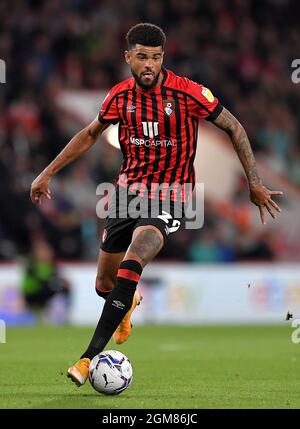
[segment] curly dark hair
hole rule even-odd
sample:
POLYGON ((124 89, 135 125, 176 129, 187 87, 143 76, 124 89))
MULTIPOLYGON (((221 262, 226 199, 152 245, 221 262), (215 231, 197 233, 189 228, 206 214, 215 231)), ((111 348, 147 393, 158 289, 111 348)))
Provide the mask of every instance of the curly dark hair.
POLYGON ((164 47, 166 40, 165 34, 162 29, 154 24, 148 23, 139 23, 132 27, 128 32, 126 36, 127 44, 129 49, 133 48, 137 44, 142 44, 140 45, 155 47, 160 46, 164 47))

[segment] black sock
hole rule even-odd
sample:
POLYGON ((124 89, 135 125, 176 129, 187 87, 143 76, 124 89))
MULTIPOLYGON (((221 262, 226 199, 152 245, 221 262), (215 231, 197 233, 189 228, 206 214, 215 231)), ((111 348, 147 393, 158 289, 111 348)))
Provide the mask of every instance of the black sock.
POLYGON ((133 297, 142 271, 142 267, 136 260, 127 260, 122 262, 117 274, 117 280, 115 288, 110 293, 105 302, 101 316, 91 341, 87 349, 80 358, 87 358, 91 359, 103 350, 114 332, 124 317, 131 307, 133 297))

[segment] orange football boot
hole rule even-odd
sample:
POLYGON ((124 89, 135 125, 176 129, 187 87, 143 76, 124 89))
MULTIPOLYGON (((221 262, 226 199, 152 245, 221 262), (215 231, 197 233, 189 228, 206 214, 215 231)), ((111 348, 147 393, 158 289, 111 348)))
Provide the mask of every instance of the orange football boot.
POLYGON ((126 314, 125 316, 114 333, 113 336, 115 343, 120 344, 121 344, 127 340, 131 333, 132 325, 130 320, 131 316, 137 305, 141 305, 140 304, 143 298, 139 290, 137 288, 136 290, 133 299, 131 308, 130 309, 126 314))
POLYGON ((67 370, 67 377, 71 379, 78 387, 82 386, 86 381, 89 375, 89 371, 90 359, 88 358, 82 358, 67 370))

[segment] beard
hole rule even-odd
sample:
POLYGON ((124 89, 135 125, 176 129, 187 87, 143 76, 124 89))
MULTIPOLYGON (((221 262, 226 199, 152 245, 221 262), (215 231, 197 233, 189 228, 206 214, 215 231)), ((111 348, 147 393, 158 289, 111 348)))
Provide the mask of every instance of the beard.
POLYGON ((156 86, 160 75, 160 70, 158 73, 154 78, 152 83, 146 84, 142 81, 140 77, 134 72, 132 68, 131 67, 131 72, 136 82, 141 88, 145 90, 150 89, 156 86))

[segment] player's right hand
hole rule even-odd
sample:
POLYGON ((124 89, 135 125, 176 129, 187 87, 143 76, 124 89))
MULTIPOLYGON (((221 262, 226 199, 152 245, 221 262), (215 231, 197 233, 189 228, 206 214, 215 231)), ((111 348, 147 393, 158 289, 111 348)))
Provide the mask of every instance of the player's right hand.
POLYGON ((51 177, 42 173, 32 182, 31 187, 30 195, 31 201, 35 204, 41 204, 41 200, 42 196, 44 196, 49 199, 51 199, 51 192, 49 186, 51 177))

